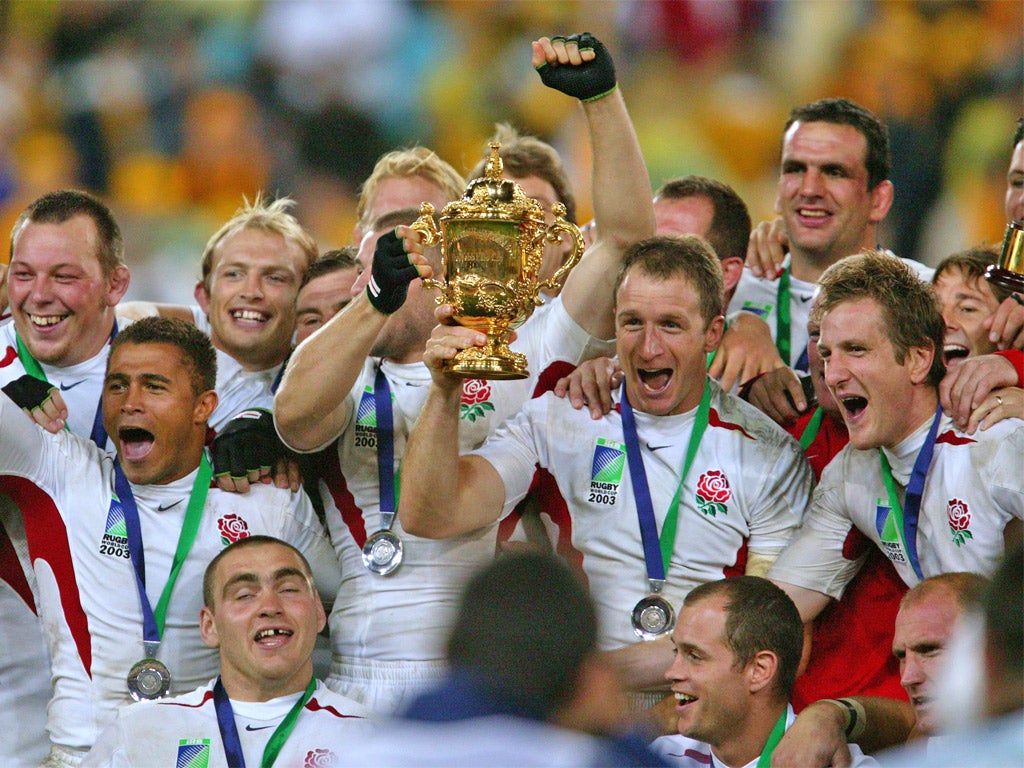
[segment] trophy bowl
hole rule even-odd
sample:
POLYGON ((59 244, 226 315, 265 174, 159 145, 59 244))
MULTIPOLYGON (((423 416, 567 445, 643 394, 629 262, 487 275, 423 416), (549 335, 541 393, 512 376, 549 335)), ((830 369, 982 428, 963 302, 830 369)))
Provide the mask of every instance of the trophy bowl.
POLYGON ((546 226, 544 210, 538 202, 526 196, 515 182, 501 178, 502 168, 498 144, 492 142, 484 176, 469 183, 463 197, 446 205, 435 224, 433 205, 421 203, 421 215, 411 228, 423 233, 428 246, 440 243, 443 280, 424 280, 425 284, 441 291, 438 302, 453 306, 453 318, 458 324, 486 333, 486 345, 462 350, 445 366, 450 373, 467 378, 498 379, 521 379, 529 375, 525 356, 509 349, 510 336, 543 302, 538 293, 545 288, 558 289, 583 254, 584 244, 578 227, 565 220, 565 207, 558 203, 553 207, 555 222, 546 226), (545 243, 558 243, 563 233, 571 238, 573 246, 551 279, 539 280, 545 243))
POLYGON ((992 283, 1010 292, 1024 293, 1024 223, 1017 221, 1012 221, 1007 225, 1000 259, 998 265, 990 266, 986 272, 986 278, 992 283))

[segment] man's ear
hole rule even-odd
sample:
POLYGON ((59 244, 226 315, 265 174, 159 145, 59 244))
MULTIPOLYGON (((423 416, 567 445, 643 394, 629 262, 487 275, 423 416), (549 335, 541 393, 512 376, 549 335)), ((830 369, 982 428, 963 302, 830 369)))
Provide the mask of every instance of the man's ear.
POLYGON ((723 316, 717 315, 709 324, 705 332, 704 351, 709 353, 717 349, 721 342, 724 331, 724 325, 725 321, 723 316))
POLYGON ((123 298, 130 284, 130 272, 127 266, 123 265, 117 265, 107 279, 107 285, 106 294, 104 298, 107 306, 114 306, 123 298))
POLYGON ((215 649, 219 647, 219 637, 214 620, 213 611, 208 607, 204 606, 201 610, 200 615, 200 632, 204 643, 209 647, 215 649))
POLYGON ((894 192, 894 186, 890 180, 884 180, 877 185, 871 192, 872 204, 869 220, 873 223, 881 222, 885 218, 889 211, 893 202, 894 192))
POLYGON ((926 382, 929 373, 936 353, 932 346, 916 346, 908 349, 904 364, 908 369, 912 383, 916 385, 926 382))
POLYGON ((767 650, 763 650, 756 653, 752 660, 748 662, 745 672, 747 677, 749 693, 756 693, 773 684, 778 672, 778 658, 774 652, 767 650))
POLYGON ((193 418, 194 423, 201 423, 205 424, 209 419, 216 407, 219 401, 217 393, 213 390, 207 390, 197 397, 194 405, 193 418))
POLYGON ((738 257, 729 257, 721 260, 721 264, 723 272, 723 280, 726 295, 729 295, 738 283, 742 275, 744 264, 743 260, 738 257))
POLYGON ((208 315, 209 313, 210 297, 202 281, 198 281, 194 289, 194 297, 204 314, 208 315))

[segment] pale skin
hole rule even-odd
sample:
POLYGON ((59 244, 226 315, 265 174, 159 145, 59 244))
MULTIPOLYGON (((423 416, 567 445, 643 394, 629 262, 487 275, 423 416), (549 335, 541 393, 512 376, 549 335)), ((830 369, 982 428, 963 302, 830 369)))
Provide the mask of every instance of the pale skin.
MULTIPOLYGON (((560 295, 570 317, 592 336, 606 339, 614 334, 612 285, 623 253, 629 245, 654 233, 654 219, 647 171, 622 95, 618 89, 601 99, 583 104, 593 152, 593 180, 595 216, 599 225, 599 237, 570 274, 560 295)), ((347 396, 388 317, 375 310, 363 294, 295 350, 275 400, 275 418, 279 432, 287 444, 298 450, 315 450, 337 438, 348 419, 351 405, 347 396), (321 381, 332 381, 332 387, 320 386, 321 381)), ((533 62, 573 67, 593 57, 593 52, 578 52, 576 45, 542 38, 533 43, 533 62)), ((397 231, 421 278, 433 275, 423 254, 418 234, 400 227, 397 231)), ((423 359, 419 351, 402 362, 416 362, 423 359)), ((429 337, 429 328, 424 328, 423 343, 429 337)))

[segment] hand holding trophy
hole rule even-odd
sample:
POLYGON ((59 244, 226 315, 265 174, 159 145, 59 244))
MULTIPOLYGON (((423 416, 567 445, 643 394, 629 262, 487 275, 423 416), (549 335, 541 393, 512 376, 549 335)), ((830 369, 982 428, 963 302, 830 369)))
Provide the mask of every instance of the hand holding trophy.
POLYGON ((558 289, 582 255, 585 246, 578 227, 564 219, 565 207, 558 203, 554 207, 555 222, 547 227, 543 208, 536 200, 526 197, 519 185, 503 178, 499 144, 491 144, 484 176, 471 182, 461 198, 446 205, 440 216, 440 229, 433 220, 434 208, 428 203, 421 203, 421 216, 410 227, 424 234, 424 245, 441 244, 443 281, 425 280, 426 285, 442 290, 438 302, 453 306, 453 318, 458 324, 487 333, 485 346, 463 349, 446 366, 450 373, 468 378, 517 379, 528 377, 526 356, 509 350, 511 332, 529 318, 536 306, 543 304, 538 292, 545 288, 558 289), (572 239, 573 247, 551 279, 538 280, 545 242, 559 242, 563 233, 572 239))

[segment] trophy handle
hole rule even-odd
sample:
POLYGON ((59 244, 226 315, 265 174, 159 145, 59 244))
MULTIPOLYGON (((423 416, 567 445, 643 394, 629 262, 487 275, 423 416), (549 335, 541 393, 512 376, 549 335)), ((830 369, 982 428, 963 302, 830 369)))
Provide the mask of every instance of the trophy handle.
POLYGON ((557 202, 552 208, 557 220, 546 229, 545 240, 554 244, 560 240, 558 233, 563 232, 572 237, 573 245, 572 250, 563 260, 561 265, 550 279, 537 282, 537 290, 545 288, 559 291, 569 272, 581 260, 585 247, 582 235, 578 227, 564 218, 566 211, 564 205, 557 202))
MULTIPOLYGON (((422 233, 424 246, 433 246, 441 240, 441 234, 437 227, 433 217, 435 212, 433 205, 424 201, 420 206, 421 214, 409 227, 413 230, 422 233)), ((445 284, 441 281, 424 277, 423 284, 430 288, 444 290, 445 284)))

